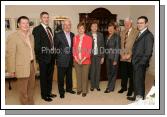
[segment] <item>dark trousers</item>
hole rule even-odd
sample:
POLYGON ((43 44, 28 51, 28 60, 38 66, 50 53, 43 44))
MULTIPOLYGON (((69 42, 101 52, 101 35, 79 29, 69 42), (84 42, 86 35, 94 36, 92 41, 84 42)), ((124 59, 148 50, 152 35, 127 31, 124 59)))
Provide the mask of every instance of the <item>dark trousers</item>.
POLYGON ((101 57, 97 56, 98 55, 93 55, 91 59, 90 73, 91 87, 92 88, 99 88, 100 74, 101 67, 100 60, 101 62, 101 57))
POLYGON ((109 59, 106 59, 107 74, 108 82, 107 89, 111 91, 113 91, 115 87, 116 78, 117 74, 117 65, 113 65, 113 60, 109 59))
POLYGON ((39 61, 40 76, 40 80, 41 94, 42 98, 44 98, 48 96, 50 93, 51 95, 52 87, 53 75, 54 69, 55 59, 53 58, 50 63, 46 63, 42 61, 39 61))
POLYGON ((120 75, 122 80, 121 81, 121 88, 125 90, 127 90, 127 86, 128 80, 129 78, 129 86, 128 91, 132 91, 131 92, 133 91, 133 74, 132 63, 131 62, 127 62, 121 61, 120 64, 120 75))
POLYGON ((66 67, 59 67, 58 65, 58 87, 59 93, 60 95, 64 95, 65 92, 64 87, 64 77, 66 77, 66 91, 71 91, 72 89, 72 66, 66 67))
POLYGON ((136 64, 137 65, 133 65, 133 77, 134 91, 135 96, 138 95, 143 96, 144 99, 145 93, 145 79, 146 67, 144 65, 140 65, 136 64))

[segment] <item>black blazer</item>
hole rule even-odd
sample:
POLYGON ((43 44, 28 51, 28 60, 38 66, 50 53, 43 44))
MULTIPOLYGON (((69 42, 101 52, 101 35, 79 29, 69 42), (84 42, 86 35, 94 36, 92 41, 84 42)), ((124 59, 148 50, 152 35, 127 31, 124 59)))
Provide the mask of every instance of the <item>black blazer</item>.
POLYGON ((133 46, 132 51, 132 64, 138 64, 143 65, 147 67, 149 66, 149 62, 150 58, 152 55, 153 50, 154 38, 153 34, 147 29, 147 30, 142 33, 136 40, 133 46))
MULTIPOLYGON (((52 53, 47 51, 47 52, 43 50, 48 49, 52 48, 51 47, 51 45, 49 39, 49 38, 46 31, 45 31, 44 27, 40 24, 40 25, 34 28, 32 32, 33 36, 34 34, 35 46, 35 53, 37 61, 41 61, 43 62, 50 63, 51 59, 53 55, 52 53)), ((52 34, 52 31, 50 27, 49 28, 49 29, 52 34)))
POLYGON ((120 36, 116 33, 115 33, 110 37, 109 41, 107 36, 105 40, 106 46, 105 45, 106 52, 105 50, 106 54, 106 58, 108 59, 111 59, 116 62, 118 62, 120 51, 120 36), (110 51, 107 51, 108 50, 110 51))
POLYGON ((73 41, 74 33, 70 32, 71 42, 71 47, 69 47, 67 39, 65 35, 64 31, 59 31, 61 32, 56 33, 54 37, 55 42, 55 46, 57 50, 60 50, 60 52, 57 51, 56 56, 56 63, 58 67, 65 67, 72 66, 73 64, 73 58, 72 53, 73 41))
MULTIPOLYGON (((103 53, 104 45, 104 38, 102 33, 98 32, 97 33, 97 41, 98 55, 100 57, 104 57, 104 51, 103 53), (101 52, 100 53, 100 51, 101 51, 101 52)), ((92 37, 93 40, 93 38, 92 32, 89 32, 86 34, 92 37)), ((91 41, 93 42, 92 45, 92 50, 94 47, 94 40, 91 41)))

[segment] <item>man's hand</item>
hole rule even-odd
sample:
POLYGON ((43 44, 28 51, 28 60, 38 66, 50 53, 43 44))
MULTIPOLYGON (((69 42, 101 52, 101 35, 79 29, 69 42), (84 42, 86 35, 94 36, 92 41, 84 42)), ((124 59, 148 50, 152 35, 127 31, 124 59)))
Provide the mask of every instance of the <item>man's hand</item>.
POLYGON ((114 61, 113 64, 114 66, 117 65, 117 62, 114 61))
POLYGON ((131 56, 130 54, 126 54, 126 60, 128 60, 132 57, 131 56))
POLYGON ((126 60, 126 56, 125 55, 121 55, 121 59, 124 60, 126 60))

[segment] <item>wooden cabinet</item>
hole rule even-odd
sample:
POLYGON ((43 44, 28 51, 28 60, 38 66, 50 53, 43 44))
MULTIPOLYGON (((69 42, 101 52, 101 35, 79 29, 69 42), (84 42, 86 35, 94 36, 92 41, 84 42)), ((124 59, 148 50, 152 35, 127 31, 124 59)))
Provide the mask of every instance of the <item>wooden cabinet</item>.
POLYGON ((110 11, 105 8, 98 8, 94 10, 90 13, 79 13, 79 20, 80 22, 84 22, 86 26, 86 31, 90 31, 90 27, 92 22, 95 21, 97 21, 99 24, 99 31, 103 33, 105 36, 107 33, 107 25, 111 22, 116 22, 117 16, 116 14, 112 14, 110 11))

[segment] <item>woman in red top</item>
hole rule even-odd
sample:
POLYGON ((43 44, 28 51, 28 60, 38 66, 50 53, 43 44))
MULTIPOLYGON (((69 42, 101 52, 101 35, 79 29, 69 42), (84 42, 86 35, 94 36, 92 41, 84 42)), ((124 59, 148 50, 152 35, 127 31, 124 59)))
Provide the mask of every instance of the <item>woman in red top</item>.
POLYGON ((73 42, 73 50, 74 64, 76 72, 77 78, 77 93, 78 95, 82 93, 82 96, 85 97, 88 91, 88 77, 89 67, 91 63, 91 57, 90 59, 91 55, 92 43, 92 38, 89 36, 85 34, 85 25, 83 23, 79 23, 77 27, 78 31, 79 34, 74 37, 73 42))

